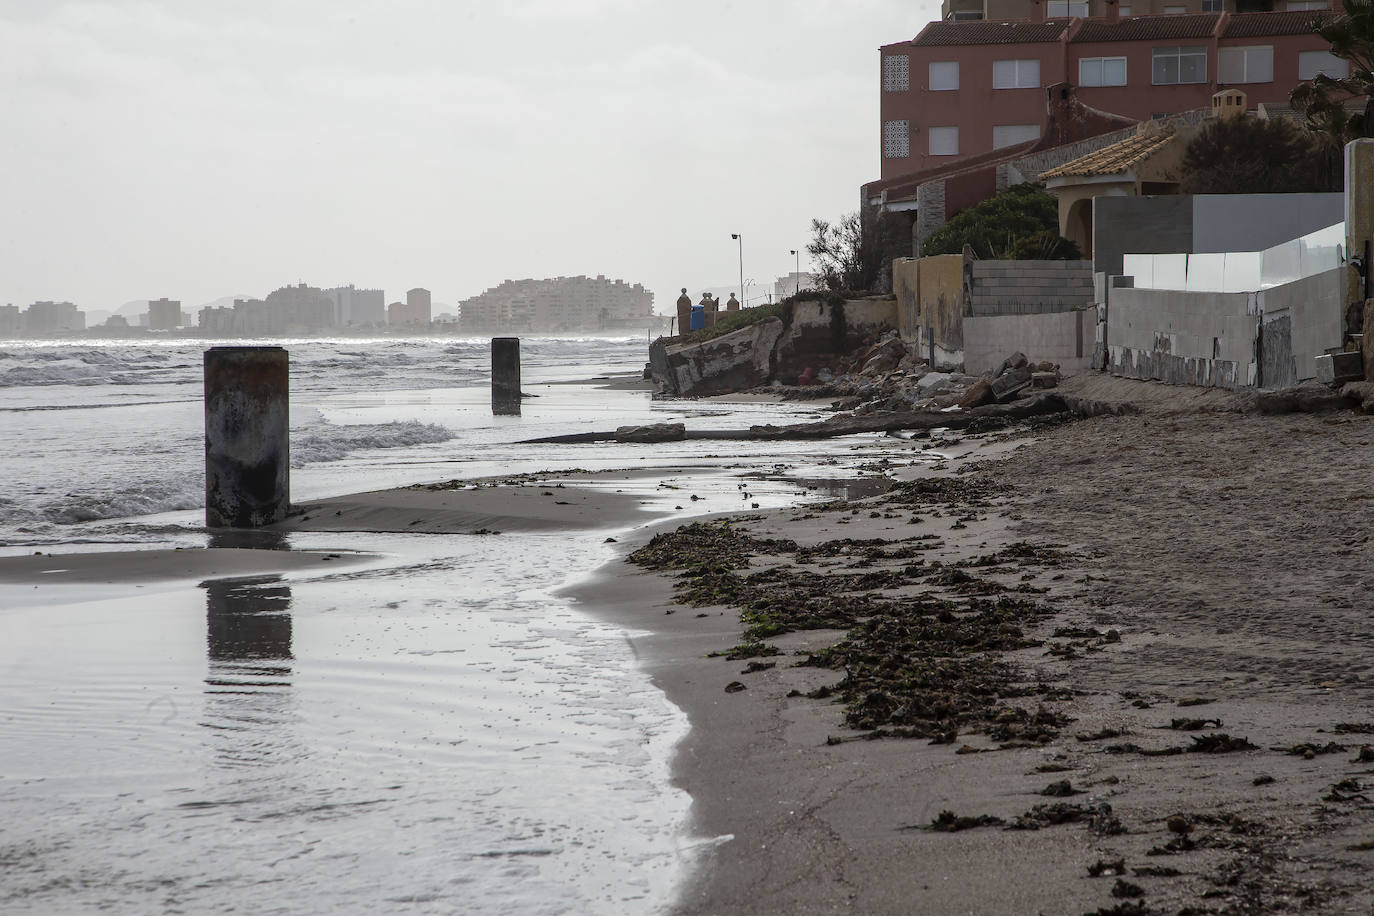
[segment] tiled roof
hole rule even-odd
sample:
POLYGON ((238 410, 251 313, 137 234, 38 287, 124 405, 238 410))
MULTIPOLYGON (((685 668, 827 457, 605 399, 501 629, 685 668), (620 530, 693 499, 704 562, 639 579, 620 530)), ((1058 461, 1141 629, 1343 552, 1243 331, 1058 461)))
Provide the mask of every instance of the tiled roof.
POLYGON ((1007 22, 972 20, 968 21, 937 21, 929 23, 911 43, 916 46, 950 46, 1056 42, 1069 26, 1068 21, 1045 22, 1007 22))
POLYGON ((1223 30, 1220 38, 1244 38, 1266 36, 1309 34, 1313 33, 1313 22, 1331 19, 1334 14, 1329 11, 1281 11, 1277 12, 1246 13, 1233 15, 1223 30))
POLYGON ((1156 133, 1141 133, 1108 146, 1040 174, 1040 180, 1057 177, 1110 175, 1122 173, 1146 159, 1170 143, 1176 135, 1173 128, 1166 128, 1156 133))
POLYGON ((1186 40, 1210 37, 1221 14, 1207 14, 1154 16, 1124 19, 1115 24, 1101 20, 1086 20, 1072 40, 1076 43, 1145 40, 1186 40))

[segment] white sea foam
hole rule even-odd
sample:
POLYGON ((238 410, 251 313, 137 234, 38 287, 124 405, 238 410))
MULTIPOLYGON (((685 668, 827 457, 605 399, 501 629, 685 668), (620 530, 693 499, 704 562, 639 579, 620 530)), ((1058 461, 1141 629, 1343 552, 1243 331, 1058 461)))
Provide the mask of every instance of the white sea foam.
POLYGON ((314 428, 293 437, 291 448, 291 466, 298 468, 311 463, 336 461, 363 450, 399 448, 447 441, 457 437, 455 432, 442 426, 414 421, 396 421, 386 423, 339 426, 330 424, 314 428))

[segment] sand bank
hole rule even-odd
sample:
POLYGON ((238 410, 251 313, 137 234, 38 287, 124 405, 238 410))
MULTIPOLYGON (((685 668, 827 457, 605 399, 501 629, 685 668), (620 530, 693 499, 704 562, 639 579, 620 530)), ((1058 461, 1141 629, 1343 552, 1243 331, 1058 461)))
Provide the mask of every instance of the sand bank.
MULTIPOLYGON (((1042 428, 1003 460, 952 468, 954 480, 985 495, 965 502, 897 505, 881 496, 847 506, 753 514, 731 527, 750 538, 792 540, 799 548, 758 549, 738 578, 774 571, 766 595, 801 588, 806 576, 907 575, 905 584, 850 591, 922 602, 1014 599, 1045 608, 1015 623, 1025 647, 965 654, 1012 666, 1017 677, 991 706, 940 735, 937 710, 901 711, 924 737, 855 741, 867 731, 846 726, 846 711, 866 710, 844 694, 846 670, 800 662, 842 641, 843 630, 802 630, 764 638, 779 656, 707 657, 744 642, 738 606, 678 603, 671 578, 620 562, 581 595, 630 629, 646 669, 693 723, 676 759, 675 780, 694 796, 693 831, 709 841, 681 899, 680 913, 981 913, 1370 912, 1374 839, 1366 818, 1374 788, 1374 692, 1368 682, 1374 554, 1368 539, 1368 481, 1374 472, 1374 419, 1353 413, 1246 417, 1230 395, 1148 385, 1096 384, 1084 396, 1140 395, 1142 415, 1098 418, 1042 428), (1042 733, 997 727, 997 708, 1050 713, 1042 733), (891 546, 842 544, 842 539, 899 541, 927 535, 917 568, 891 546), (929 829, 943 812, 1001 822, 945 832, 929 829), (1014 562, 998 551, 1017 543, 1045 549, 1014 562)), ((950 615, 950 626, 971 615, 967 606, 950 615)))
MULTIPOLYGON (((510 483, 456 481, 329 498, 296 505, 290 518, 275 528, 280 530, 431 533, 442 534, 496 533, 506 531, 588 530, 627 527, 657 518, 636 495, 562 482, 565 477, 537 475, 510 483)), ((583 475, 579 479, 615 480, 614 474, 583 475)))

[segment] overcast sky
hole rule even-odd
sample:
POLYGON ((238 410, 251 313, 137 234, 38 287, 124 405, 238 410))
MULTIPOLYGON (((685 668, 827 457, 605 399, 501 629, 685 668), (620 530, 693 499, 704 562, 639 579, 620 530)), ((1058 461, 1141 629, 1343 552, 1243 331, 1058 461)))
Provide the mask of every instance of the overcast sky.
POLYGON ((229 294, 262 295, 286 283, 382 287, 392 301, 413 285, 428 287, 438 302, 454 303, 510 278, 602 273, 647 285, 667 312, 679 289, 737 282, 737 249, 729 234, 743 233, 745 276, 768 284, 794 267, 787 250, 805 245, 810 220, 857 209, 859 184, 878 177, 878 46, 911 37, 939 11, 934 0, 484 0, 204 0, 88 2, 0 0, 0 304, 57 298, 93 310, 165 295, 192 307, 229 294))

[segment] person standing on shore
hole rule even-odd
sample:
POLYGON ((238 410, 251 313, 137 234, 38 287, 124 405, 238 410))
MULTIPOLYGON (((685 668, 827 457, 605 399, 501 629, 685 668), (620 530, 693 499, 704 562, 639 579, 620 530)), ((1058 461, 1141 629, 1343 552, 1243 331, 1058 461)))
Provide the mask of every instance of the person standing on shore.
POLYGON ((677 327, 677 335, 686 334, 690 329, 690 323, 692 304, 686 288, 681 288, 681 294, 676 301, 677 327))
POLYGON ((732 291, 726 304, 726 308, 727 312, 735 312, 740 310, 741 304, 732 291))

